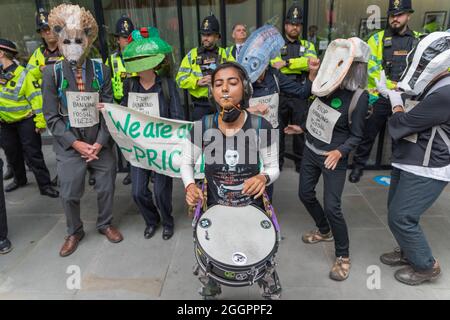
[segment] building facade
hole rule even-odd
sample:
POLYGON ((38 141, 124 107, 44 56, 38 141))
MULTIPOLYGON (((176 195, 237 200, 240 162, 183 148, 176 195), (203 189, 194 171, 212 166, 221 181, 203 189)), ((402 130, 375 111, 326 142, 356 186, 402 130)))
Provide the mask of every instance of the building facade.
MULTIPOLYGON (((220 21, 223 47, 231 44, 231 30, 233 25, 239 22, 247 25, 250 32, 266 23, 274 24, 282 31, 284 14, 294 1, 290 0, 74 0, 70 1, 58 0, 1 0, 0 11, 6 13, 2 17, 0 37, 8 38, 17 44, 21 53, 20 60, 26 62, 31 53, 42 43, 35 27, 35 15, 37 8, 42 7, 48 10, 64 2, 78 4, 88 9, 95 15, 100 27, 100 34, 93 55, 105 59, 115 48, 113 33, 116 20, 125 14, 131 18, 136 26, 154 26, 159 29, 162 37, 174 47, 173 57, 174 63, 177 67, 188 50, 199 45, 200 38, 198 30, 202 19, 213 12, 220 21)), ((303 37, 308 38, 308 28, 316 30, 313 39, 319 51, 323 53, 330 41, 334 39, 355 36, 365 39, 379 27, 384 27, 387 19, 386 14, 388 6, 388 0, 301 0, 296 2, 303 6, 305 12, 303 37), (382 19, 372 19, 373 15, 382 19)), ((415 0, 413 4, 415 10, 410 26, 414 30, 425 32, 449 29, 450 0, 421 1, 415 0)), ((385 134, 378 144, 378 148, 374 148, 370 163, 377 166, 389 163, 389 139, 385 134)))

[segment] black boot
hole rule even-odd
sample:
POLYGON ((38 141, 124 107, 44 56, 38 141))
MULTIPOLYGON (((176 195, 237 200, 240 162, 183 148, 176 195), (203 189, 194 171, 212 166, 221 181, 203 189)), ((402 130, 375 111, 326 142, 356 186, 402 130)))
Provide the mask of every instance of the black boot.
POLYGON ((127 174, 124 178, 122 182, 124 184, 122 185, 127 185, 131 184, 132 181, 131 180, 130 173, 127 173, 127 174))
POLYGON ((357 183, 359 182, 361 177, 363 174, 363 169, 361 168, 354 168, 351 172, 349 176, 349 182, 353 183, 357 183))
POLYGON ((3 178, 4 180, 8 180, 13 178, 14 176, 13 170, 12 170, 11 166, 7 165, 7 170, 4 175, 3 178))

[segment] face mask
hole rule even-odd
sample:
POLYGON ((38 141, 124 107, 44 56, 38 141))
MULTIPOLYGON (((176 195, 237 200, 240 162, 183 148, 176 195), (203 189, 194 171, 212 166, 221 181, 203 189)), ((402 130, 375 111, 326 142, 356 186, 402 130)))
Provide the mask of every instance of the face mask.
POLYGON ((71 65, 76 65, 81 59, 84 53, 84 48, 79 44, 66 44, 62 46, 62 54, 71 65))
POLYGON ((239 117, 242 111, 237 107, 233 107, 231 110, 225 111, 223 108, 221 113, 222 119, 224 122, 229 123, 236 121, 239 117))

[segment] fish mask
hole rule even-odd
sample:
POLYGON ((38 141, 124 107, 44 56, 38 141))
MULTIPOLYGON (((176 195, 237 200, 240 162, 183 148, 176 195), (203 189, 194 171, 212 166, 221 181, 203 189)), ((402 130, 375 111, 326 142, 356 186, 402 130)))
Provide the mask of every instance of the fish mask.
POLYGON ((246 41, 239 54, 237 62, 243 66, 247 72, 252 83, 256 81, 266 69, 270 62, 270 60, 275 58, 279 55, 280 51, 285 44, 285 41, 277 29, 274 26, 266 25, 254 31, 246 41))

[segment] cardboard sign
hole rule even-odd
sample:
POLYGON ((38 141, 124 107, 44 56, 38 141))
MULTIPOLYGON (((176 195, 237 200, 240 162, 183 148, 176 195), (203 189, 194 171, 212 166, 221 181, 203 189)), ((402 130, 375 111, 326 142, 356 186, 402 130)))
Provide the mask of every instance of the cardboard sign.
POLYGON ((158 93, 136 93, 130 92, 128 98, 128 107, 132 109, 140 112, 146 115, 159 117, 160 115, 158 93))
POLYGON ((252 107, 260 104, 267 105, 269 108, 268 113, 264 114, 263 116, 266 120, 270 122, 273 128, 278 128, 279 124, 278 118, 279 100, 279 94, 277 93, 272 95, 255 98, 250 99, 249 104, 252 107))
POLYGON ((310 106, 308 114, 307 123, 307 131, 315 138, 328 144, 330 144, 332 140, 333 135, 333 131, 336 124, 341 115, 340 112, 333 109, 324 103, 317 97, 311 106, 310 106))
POLYGON ((86 128, 91 127, 99 123, 99 112, 96 106, 99 102, 99 94, 96 92, 71 92, 66 92, 68 111, 70 126, 76 128, 86 128))

